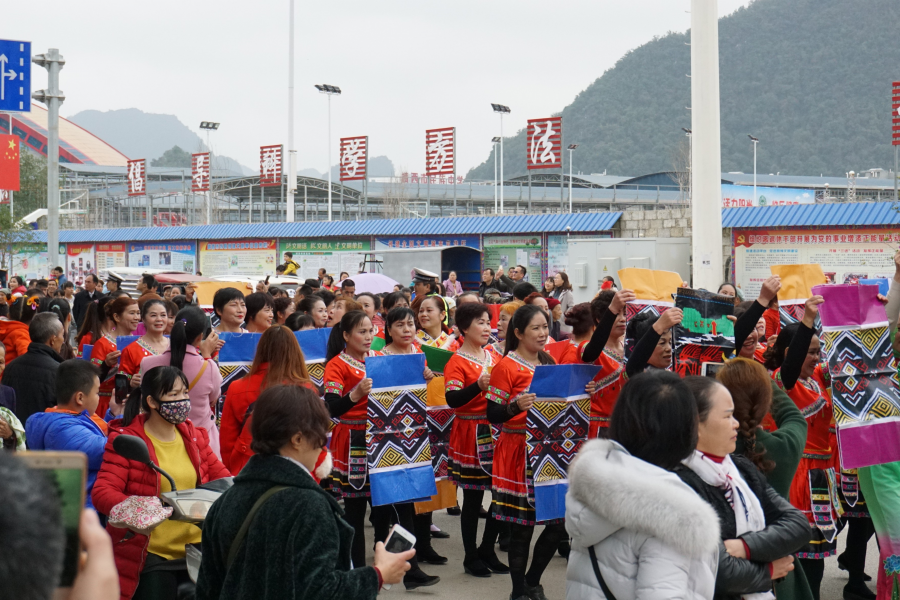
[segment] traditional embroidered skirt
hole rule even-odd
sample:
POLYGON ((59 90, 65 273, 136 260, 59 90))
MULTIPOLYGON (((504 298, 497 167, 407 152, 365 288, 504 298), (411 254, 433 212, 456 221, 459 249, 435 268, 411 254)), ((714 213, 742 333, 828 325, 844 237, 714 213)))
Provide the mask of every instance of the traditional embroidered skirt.
POLYGON ((459 488, 491 491, 492 483, 492 477, 490 473, 482 468, 478 453, 478 446, 476 429, 479 424, 485 425, 489 423, 485 418, 463 415, 456 415, 452 425, 449 446, 449 477, 459 488))
POLYGON ((518 524, 532 526, 540 524, 550 524, 563 523, 564 519, 536 522, 535 515, 533 486, 530 482, 531 478, 531 469, 527 467, 525 430, 510 430, 504 427, 495 445, 493 460, 492 495, 492 509, 494 517, 499 520, 518 524))
POLYGON ((366 468, 367 462, 365 432, 365 421, 342 421, 333 429, 330 447, 334 464, 331 478, 332 492, 338 498, 370 497, 370 487, 366 468))
POLYGON ((822 559, 837 554, 836 536, 841 525, 834 507, 837 500, 834 475, 833 461, 830 455, 811 455, 804 452, 790 487, 789 498, 792 505, 803 512, 809 522, 812 534, 809 542, 796 553, 799 558, 822 559))

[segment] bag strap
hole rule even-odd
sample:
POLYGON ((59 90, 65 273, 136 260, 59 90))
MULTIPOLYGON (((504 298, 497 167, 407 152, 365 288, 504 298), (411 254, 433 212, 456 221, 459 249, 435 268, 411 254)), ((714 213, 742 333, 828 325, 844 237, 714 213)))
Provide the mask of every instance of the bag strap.
POLYGON ((238 551, 258 511, 267 500, 273 495, 278 492, 288 488, 289 486, 278 485, 270 488, 260 496, 253 505, 245 518, 232 543, 227 557, 226 566, 226 571, 230 568, 236 557, 238 551))
POLYGON ((208 365, 209 359, 204 359, 202 368, 200 370, 193 380, 192 380, 189 385, 188 391, 189 393, 198 382, 204 373, 208 365))
POLYGON ((589 553, 594 573, 607 600, 616 600, 616 598, 609 589, 600 571, 595 551, 593 546, 589 546, 589 553))

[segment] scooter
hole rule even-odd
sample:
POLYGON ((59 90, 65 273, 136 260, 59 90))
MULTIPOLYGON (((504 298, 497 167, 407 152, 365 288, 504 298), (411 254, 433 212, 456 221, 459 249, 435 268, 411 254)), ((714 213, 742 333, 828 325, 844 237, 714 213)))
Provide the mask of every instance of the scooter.
MULTIPOLYGON (((168 480, 172 491, 160 494, 160 499, 164 504, 173 508, 173 513, 168 519, 172 520, 186 522, 201 526, 212 504, 233 485, 233 477, 221 478, 188 490, 178 490, 172 477, 152 461, 146 443, 139 437, 120 433, 113 441, 113 448, 120 456, 146 465, 168 480)), ((191 580, 196 583, 202 555, 199 544, 190 544, 185 547, 187 569, 191 580)))

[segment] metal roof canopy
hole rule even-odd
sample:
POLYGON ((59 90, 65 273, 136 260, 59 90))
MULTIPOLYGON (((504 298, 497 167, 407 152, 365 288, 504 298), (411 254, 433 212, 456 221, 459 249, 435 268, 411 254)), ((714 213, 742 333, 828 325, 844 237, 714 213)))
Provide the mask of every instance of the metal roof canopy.
MULTIPOLYGON (((159 227, 77 230, 64 230, 60 232, 60 242, 142 242, 146 241, 213 240, 394 236, 504 235, 536 232, 549 233, 587 233, 611 230, 621 216, 622 212, 599 212, 595 213, 554 213, 529 215, 475 217, 418 218, 351 221, 320 221, 284 223, 202 225, 175 227, 159 227)), ((46 231, 35 231, 36 242, 46 242, 46 231)))
POLYGON ((742 208, 726 208, 722 212, 723 227, 738 228, 783 227, 818 227, 872 226, 900 225, 900 213, 896 202, 860 202, 858 203, 840 203, 742 208))

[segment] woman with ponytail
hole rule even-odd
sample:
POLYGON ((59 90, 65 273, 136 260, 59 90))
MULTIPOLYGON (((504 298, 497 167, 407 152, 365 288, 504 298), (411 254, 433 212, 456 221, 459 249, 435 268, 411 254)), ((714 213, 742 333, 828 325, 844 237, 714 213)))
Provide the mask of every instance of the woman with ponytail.
POLYGON ((84 319, 80 327, 76 336, 77 356, 81 358, 84 354, 84 345, 92 346, 93 340, 101 338, 101 329, 106 320, 105 311, 105 306, 114 299, 109 296, 105 296, 96 301, 90 302, 86 310, 84 319))
POLYGON ((131 336, 140 321, 140 313, 137 301, 127 296, 120 296, 105 305, 106 320, 101 327, 100 337, 93 340, 93 347, 90 358, 92 364, 101 369, 100 401, 96 412, 97 416, 104 416, 113 396, 118 363, 121 353, 117 347, 117 336, 131 336))
POLYGON ((164 334, 167 324, 167 316, 165 304, 162 299, 152 298, 143 302, 139 301, 142 322, 144 333, 134 342, 128 345, 122 352, 120 360, 119 372, 125 374, 129 379, 131 389, 139 388, 141 379, 141 362, 145 357, 161 355, 169 348, 169 341, 164 334))
MULTIPOLYGON (((140 363, 140 376, 156 366, 173 366, 184 372, 189 384, 188 391, 191 406, 188 417, 195 426, 203 428, 208 433, 210 447, 217 457, 221 457, 220 450, 219 431, 215 424, 214 415, 214 406, 220 394, 222 378, 217 365, 211 358, 217 348, 218 336, 214 331, 204 340, 203 335, 210 329, 207 314, 197 306, 190 306, 183 309, 176 314, 167 349, 161 353, 144 357, 140 363)), ((166 321, 164 305, 154 305, 154 309, 162 312, 160 320, 163 325, 166 321)))

